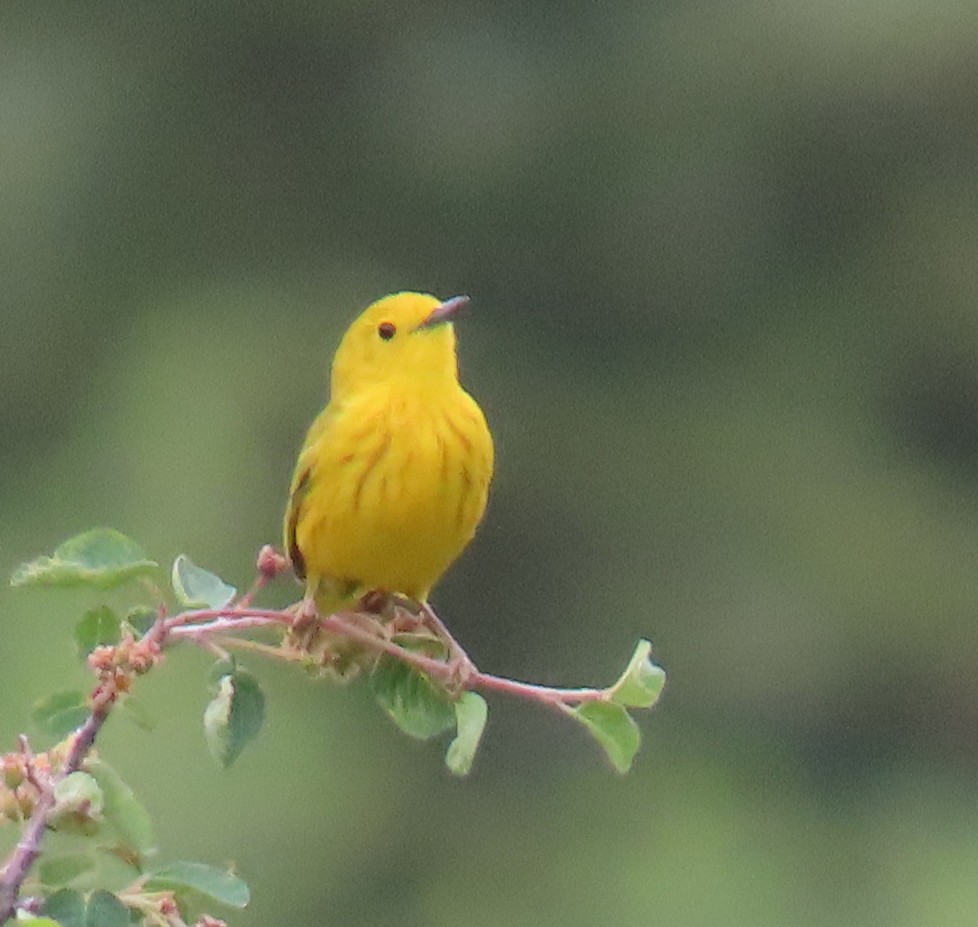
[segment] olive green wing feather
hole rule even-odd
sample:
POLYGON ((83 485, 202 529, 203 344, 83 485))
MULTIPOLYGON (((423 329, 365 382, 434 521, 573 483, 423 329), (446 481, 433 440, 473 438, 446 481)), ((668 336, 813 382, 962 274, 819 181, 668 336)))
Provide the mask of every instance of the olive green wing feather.
POLYGON ((303 515, 303 505, 313 481, 315 448, 334 417, 328 405, 314 421, 307 434, 301 451, 300 451, 290 487, 289 498, 284 521, 284 546, 296 576, 300 579, 306 579, 305 561, 297 540, 297 527, 303 515))

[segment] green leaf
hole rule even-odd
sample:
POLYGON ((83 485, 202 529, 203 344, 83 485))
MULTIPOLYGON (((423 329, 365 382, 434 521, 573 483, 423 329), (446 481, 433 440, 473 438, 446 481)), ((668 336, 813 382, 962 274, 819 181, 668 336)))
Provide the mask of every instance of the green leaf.
POLYGON ((640 745, 640 732, 634 721, 620 704, 610 702, 593 701, 585 703, 574 709, 569 709, 568 713, 587 727, 591 734, 603 747, 609 759, 619 772, 624 773, 628 771, 640 745))
POLYGON ((117 705, 121 710, 123 715, 125 716, 143 730, 150 731, 154 729, 156 725, 156 717, 143 703, 133 696, 129 695, 117 705))
POLYGON ((207 676, 207 683, 214 693, 217 693, 219 685, 225 676, 234 674, 238 668, 237 661, 233 655, 229 655, 225 658, 219 659, 209 668, 207 676))
POLYGON ((130 913, 128 908, 114 895, 106 891, 100 890, 92 892, 88 899, 85 927, 130 927, 130 913))
POLYGON ((84 660, 97 646, 112 645, 117 644, 120 639, 120 621, 117 615, 107 606, 100 606, 86 612, 75 627, 75 638, 79 655, 84 660))
POLYGON ((185 555, 181 554, 175 559, 172 569, 172 585, 177 598, 185 605, 192 608, 203 608, 220 609, 229 604, 237 594, 237 590, 223 581, 217 576, 197 566, 185 555))
POLYGON ((87 907, 87 902, 84 896, 77 891, 69 889, 62 889, 47 898, 41 909, 42 914, 54 920, 62 927, 85 927, 85 918, 87 907))
POLYGON ((53 694, 36 703, 31 714, 32 720, 39 730, 60 741, 83 724, 91 712, 85 696, 81 691, 73 690, 53 694))
POLYGON ((51 557, 43 556, 17 567, 10 581, 12 586, 40 586, 63 587, 90 586, 102 589, 112 588, 135 576, 151 574, 159 568, 157 563, 146 558, 145 554, 135 543, 114 529, 98 528, 67 540, 57 548, 51 557))
POLYGON ((371 688, 377 701, 402 731, 417 739, 428 739, 454 726, 456 721, 454 707, 446 693, 432 683, 429 678, 396 658, 385 654, 377 661, 371 674, 371 688))
POLYGON ((224 767, 228 767, 237 757, 247 743, 257 735, 264 721, 265 705, 264 695, 256 679, 249 673, 238 667, 221 676, 217 684, 217 692, 205 710, 203 719, 206 740, 211 753, 224 767))
POLYGON ((97 832, 104 805, 104 795, 98 784, 92 776, 84 772, 76 771, 59 781, 54 788, 55 803, 50 816, 50 827, 60 832, 90 836, 97 832))
POLYGON ((642 639, 638 644, 626 669, 620 678, 611 688, 611 699, 622 706, 650 708, 657 702, 665 685, 666 675, 663 669, 650 661, 651 643, 642 639))
MULTIPOLYGON (((100 890, 84 895, 74 890, 64 889, 49 897, 42 907, 42 913, 47 917, 51 918, 61 927, 129 927, 130 921, 129 909, 113 894, 100 890)), ((34 920, 34 925, 42 922, 34 920)))
POLYGON ((104 801, 103 815, 135 855, 139 859, 156 849, 152 822, 149 814, 130 788, 113 768, 100 759, 86 761, 86 769, 102 790, 104 801))
POLYGON ((125 619, 125 623, 131 627, 133 631, 141 635, 146 633, 159 617, 159 612, 155 609, 145 606, 137 606, 126 614, 125 619))
POLYGON ((80 810, 93 816, 101 813, 104 806, 104 797, 101 789, 93 776, 81 771, 74 771, 56 784, 54 789, 55 805, 55 813, 62 811, 76 812, 80 810))
POLYGON ((464 693, 454 704, 457 727, 457 735, 448 748, 446 755, 446 763, 450 771, 457 776, 464 776, 469 773, 487 720, 488 707, 484 699, 476 693, 470 691, 464 693))
POLYGON ((92 855, 87 853, 77 853, 55 856, 43 855, 38 865, 40 882, 48 888, 61 888, 90 873, 96 868, 96 861, 92 855))
POLYGON ((146 891, 176 891, 191 890, 228 906, 243 908, 249 903, 250 893, 247 884, 237 876, 226 870, 200 863, 181 861, 162 868, 152 873, 145 884, 146 891))
POLYGON ((47 917, 33 917, 21 918, 18 914, 18 923, 29 923, 33 927, 62 927, 58 922, 47 917))

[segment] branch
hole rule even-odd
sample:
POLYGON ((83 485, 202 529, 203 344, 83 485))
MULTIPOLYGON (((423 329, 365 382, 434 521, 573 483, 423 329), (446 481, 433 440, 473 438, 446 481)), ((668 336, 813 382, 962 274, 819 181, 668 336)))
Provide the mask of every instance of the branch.
MULTIPOLYGON (((610 689, 586 688, 555 688, 524 682, 474 670, 459 681, 455 676, 455 668, 452 664, 403 647, 394 642, 344 618, 341 613, 318 620, 320 630, 352 640, 370 649, 393 657, 444 684, 467 690, 495 691, 546 704, 578 704, 611 699, 610 689)), ((166 637, 170 640, 189 639, 199 643, 214 634, 225 635, 260 627, 277 626, 291 627, 295 617, 290 611, 230 607, 225 609, 198 610, 183 613, 167 620, 166 637)), ((450 638, 445 643, 456 648, 464 656, 464 652, 441 624, 444 633, 450 638)))
POLYGON ((21 888, 34 862, 40 854, 40 845, 55 805, 55 790, 57 785, 72 773, 77 771, 91 749, 118 695, 114 689, 100 686, 93 697, 91 713, 75 734, 71 747, 61 767, 41 792, 19 841, 0 872, 0 926, 15 914, 21 888))
MULTIPOLYGON (((482 672, 476 669, 469 675, 461 680, 454 679, 454 665, 405 648, 352 624, 335 615, 320 620, 320 626, 325 630, 345 636, 380 652, 385 653, 421 671, 430 677, 450 686, 454 683, 460 683, 459 688, 470 690, 497 691, 550 705, 561 704, 579 704, 590 701, 610 700, 610 690, 590 688, 554 688, 522 682, 482 672)), ((452 637, 451 642, 464 655, 459 646, 452 637)))
MULTIPOLYGON (((422 673, 448 693, 458 698, 466 690, 498 692, 569 712, 590 703, 614 703, 629 673, 647 661, 650 645, 643 641, 624 677, 608 688, 553 688, 480 672, 427 603, 418 615, 396 598, 382 603, 382 614, 366 610, 374 606, 368 599, 363 602, 364 611, 309 617, 306 607, 276 610, 251 607, 255 594, 289 566, 283 556, 267 546, 258 555, 258 577, 245 595, 225 606, 193 609, 170 615, 161 607, 156 621, 140 639, 127 632, 117 644, 94 647, 87 661, 100 680, 89 700, 90 714, 72 736, 65 758, 53 776, 30 780, 38 795, 18 843, 0 869, 0 926, 16 914, 23 885, 40 852, 41 842, 56 809, 55 789, 65 778, 81 768, 117 700, 129 693, 135 678, 155 667, 166 648, 184 639, 213 650, 226 645, 250 646, 273 658, 305 661, 324 652, 310 648, 324 644, 329 657, 335 642, 345 640, 360 646, 367 654, 386 655, 422 673), (439 659, 397 643, 398 633, 424 631, 424 640, 442 645, 446 658, 439 659), (273 627, 282 631, 284 646, 270 646, 238 636, 255 629, 273 627)), ((659 686, 632 696, 624 705, 650 707, 657 696, 659 686)), ((638 745, 637 728, 626 760, 609 755, 620 771, 626 770, 638 745)), ((224 590, 230 589, 217 578, 193 567, 224 590)), ((613 709, 625 717, 621 705, 609 705, 604 714, 613 709)), ((583 723, 596 725, 593 710, 583 723)), ((49 568, 43 560, 38 570, 49 568)), ((608 748, 599 731, 597 737, 608 748)))

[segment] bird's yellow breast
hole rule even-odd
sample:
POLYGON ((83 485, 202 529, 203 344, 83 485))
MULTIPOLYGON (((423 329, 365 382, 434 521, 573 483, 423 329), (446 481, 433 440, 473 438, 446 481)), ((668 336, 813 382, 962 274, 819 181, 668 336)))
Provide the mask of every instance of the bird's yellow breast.
POLYGON ((426 598, 430 588, 469 542, 484 512, 493 465, 493 445, 485 419, 476 402, 457 384, 447 390, 399 391, 384 383, 337 404, 332 402, 311 429, 296 472, 296 486, 302 484, 294 518, 294 540, 308 578, 323 577, 343 586, 399 592, 419 600, 426 598))

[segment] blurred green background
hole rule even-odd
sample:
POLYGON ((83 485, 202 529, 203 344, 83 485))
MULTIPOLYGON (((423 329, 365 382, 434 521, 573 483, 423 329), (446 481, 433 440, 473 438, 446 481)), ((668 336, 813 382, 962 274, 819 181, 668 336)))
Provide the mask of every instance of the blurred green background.
MULTIPOLYGON (((328 360, 342 330, 362 305, 395 288, 471 294, 475 307, 459 327, 464 382, 483 404, 497 439, 498 473, 486 522, 473 546, 436 591, 435 604, 483 669, 552 684, 610 683, 640 636, 650 636, 671 680, 660 709, 641 718, 646 743, 630 776, 618 778, 579 729, 532 706, 493 698, 488 735, 471 778, 455 782, 442 767, 442 746, 413 743, 396 731, 359 688, 336 690, 253 660, 270 698, 264 738, 225 773, 206 756, 199 720, 206 699, 204 654, 181 650, 139 687, 161 721, 154 735, 113 720, 102 750, 133 784, 158 821, 162 858, 233 862, 253 887, 254 904, 232 924, 455 925, 972 925, 978 915, 978 259, 978 9, 973 2, 665 2, 149 4, 3 4, 0 37, 0 573, 95 524, 115 525, 163 561, 182 551, 239 585, 248 582, 258 546, 276 540, 291 466, 305 427, 324 401, 328 360)), ((86 679, 69 642, 78 596, 0 590, 0 744, 11 747, 38 697, 86 679)), ((267 598, 280 605, 299 593, 283 582, 267 598)))

